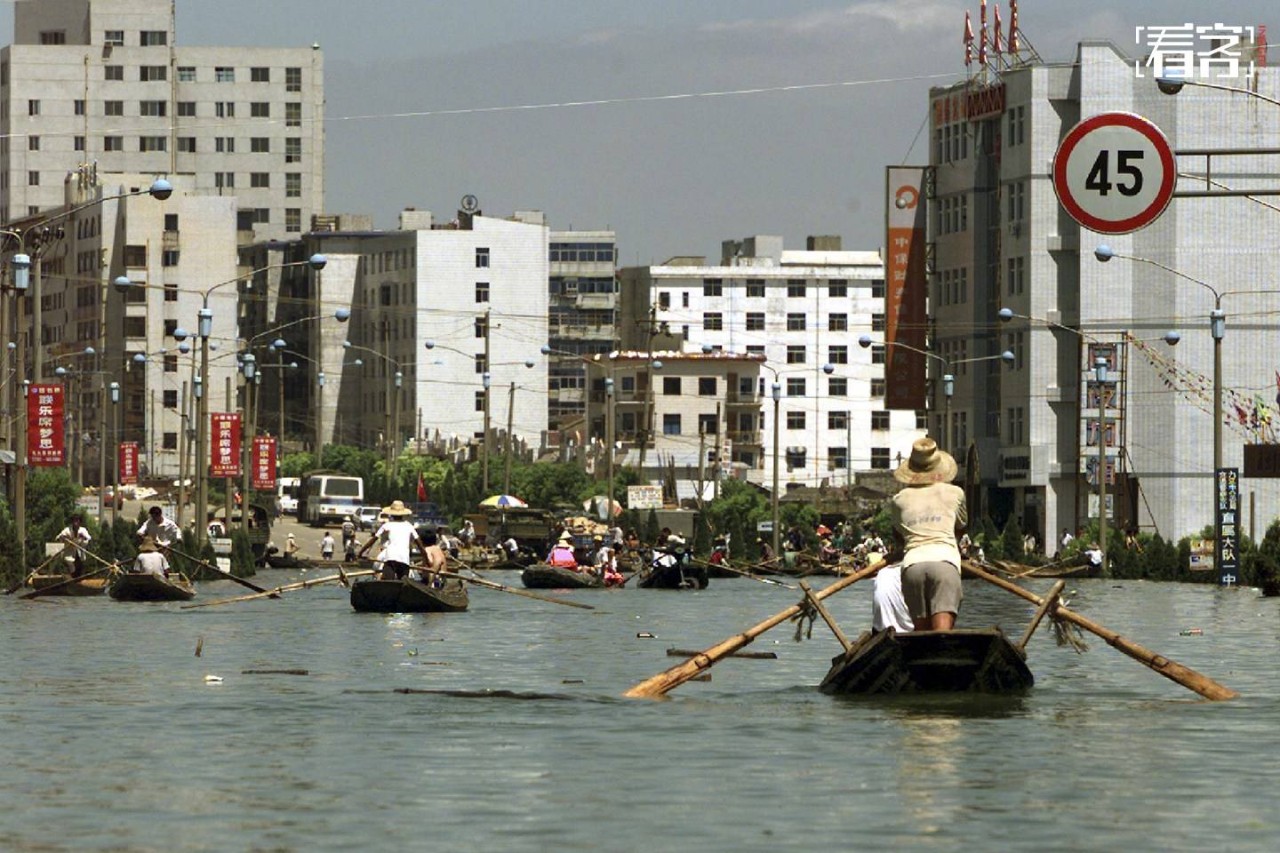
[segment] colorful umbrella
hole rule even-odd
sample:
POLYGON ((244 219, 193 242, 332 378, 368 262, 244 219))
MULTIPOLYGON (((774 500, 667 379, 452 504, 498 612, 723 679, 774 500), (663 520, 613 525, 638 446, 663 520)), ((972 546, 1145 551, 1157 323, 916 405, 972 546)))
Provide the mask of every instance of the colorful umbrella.
POLYGON ((606 520, 611 516, 615 517, 622 514, 624 508, 615 500, 611 502, 606 495, 596 495, 583 502, 583 509, 602 520, 606 520))
POLYGON ((502 494, 491 496, 480 502, 480 506, 487 506, 509 508, 514 507, 521 508, 529 506, 526 502, 515 496, 502 494))

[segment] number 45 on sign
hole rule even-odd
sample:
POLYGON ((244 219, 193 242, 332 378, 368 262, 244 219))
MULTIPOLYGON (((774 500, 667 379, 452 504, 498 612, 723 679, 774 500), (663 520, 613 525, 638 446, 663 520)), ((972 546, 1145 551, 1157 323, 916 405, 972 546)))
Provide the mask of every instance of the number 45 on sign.
POLYGON ((1106 234, 1124 234, 1143 228, 1160 216, 1172 198, 1177 179, 1175 158, 1171 146, 1162 131, 1150 121, 1133 113, 1113 112, 1086 118, 1070 130, 1056 151, 1052 171, 1055 190, 1063 207, 1074 220, 1093 231, 1106 234))

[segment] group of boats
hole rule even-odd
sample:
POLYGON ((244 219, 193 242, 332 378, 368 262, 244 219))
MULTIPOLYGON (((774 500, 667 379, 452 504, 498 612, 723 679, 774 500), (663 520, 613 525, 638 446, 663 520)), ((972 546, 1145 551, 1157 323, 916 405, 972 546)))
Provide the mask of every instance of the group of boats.
POLYGON ((66 574, 34 574, 26 580, 33 594, 75 597, 97 596, 105 594, 117 601, 153 602, 162 601, 186 601, 195 597, 195 588, 189 578, 178 572, 171 572, 166 576, 113 569, 105 572, 78 577, 66 574))

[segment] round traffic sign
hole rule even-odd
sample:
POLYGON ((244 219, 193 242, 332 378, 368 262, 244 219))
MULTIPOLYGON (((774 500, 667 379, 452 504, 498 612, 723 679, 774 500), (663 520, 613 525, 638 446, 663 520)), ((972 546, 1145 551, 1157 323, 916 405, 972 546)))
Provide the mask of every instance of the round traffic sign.
POLYGON ((1147 226, 1164 211, 1172 197, 1177 178, 1173 151, 1163 132, 1153 122, 1132 113, 1110 112, 1085 119, 1070 130, 1059 146, 1053 161, 1053 184, 1061 204, 1076 222, 1096 232, 1108 234, 1128 233, 1147 226))

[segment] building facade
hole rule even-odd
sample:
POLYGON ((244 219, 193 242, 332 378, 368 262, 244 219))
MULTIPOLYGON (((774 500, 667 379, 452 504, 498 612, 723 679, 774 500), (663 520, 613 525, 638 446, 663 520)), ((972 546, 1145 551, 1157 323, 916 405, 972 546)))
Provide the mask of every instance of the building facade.
POLYGON ((0 222, 9 222, 62 204, 62 177, 82 164, 96 164, 100 174, 187 175, 191 193, 233 198, 241 243, 301 235, 324 205, 324 114, 323 53, 313 47, 280 49, 178 46, 172 0, 42 0, 14 4, 15 42, 0 52, 0 222))
POLYGON ((558 432, 580 431, 586 409, 587 377, 584 359, 615 350, 617 321, 616 236, 613 231, 553 231, 550 236, 549 321, 549 380, 548 417, 550 430, 558 432))
POLYGON ((708 264, 703 257, 675 258, 662 265, 620 270, 622 311, 619 328, 623 349, 644 352, 669 335, 684 352, 720 351, 761 356, 766 358, 750 411, 728 412, 728 431, 760 439, 732 446, 730 460, 743 466, 753 482, 771 482, 774 439, 773 417, 764 417, 758 403, 771 396, 774 382, 779 385, 778 448, 784 459, 782 483, 812 486, 847 484, 855 472, 889 468, 923 431, 924 412, 885 410, 884 345, 862 348, 858 340, 864 333, 882 342, 885 321, 884 272, 880 253, 842 251, 838 237, 810 238, 805 251, 785 250, 781 237, 759 236, 723 244, 720 264, 708 264))
MULTIPOLYGON (((1176 154, 1179 192, 1278 188, 1274 159, 1260 150, 1280 147, 1276 107, 1243 93, 1186 86, 1176 97, 1160 92, 1149 68, 1139 75, 1132 60, 1108 43, 1084 42, 1074 62, 1027 64, 931 94, 933 195, 929 217, 935 258, 929 298, 939 340, 1013 351, 1016 363, 997 381, 984 373, 958 379, 954 406, 968 421, 968 440, 978 446, 993 517, 1013 515, 1048 542, 1097 518, 1098 440, 1103 434, 1111 524, 1160 532, 1167 540, 1197 534, 1214 521, 1213 423, 1222 417, 1225 467, 1241 467, 1244 444, 1276 441, 1270 429, 1277 365, 1272 357, 1280 296, 1268 282, 1275 262, 1273 210, 1245 197, 1177 197, 1151 226, 1127 235, 1104 236, 1077 225, 1060 206, 1052 182, 1052 162, 1061 138, 1081 119, 1114 110, 1142 115, 1164 130, 1176 154), (1216 414, 1212 403, 1213 345, 1208 324, 1218 291, 1228 324, 1222 354, 1223 411, 1216 414), (1106 383, 1089 378, 1098 355, 1109 362, 1106 383), (1116 256, 1104 265, 1094 255, 1099 244, 1108 244, 1116 256), (1168 329, 1182 333, 1176 350, 1159 340, 1168 329), (1001 307, 1015 315, 1004 325, 996 318, 1001 307)), ((1262 63, 1251 73, 1212 82, 1277 98, 1280 74, 1262 63)), ((1275 480, 1246 479, 1240 492, 1272 508, 1280 496, 1275 480)))

